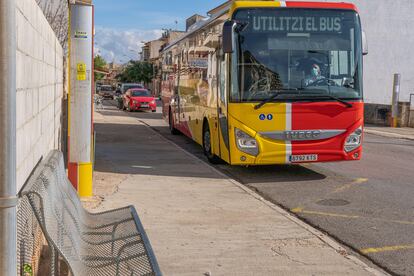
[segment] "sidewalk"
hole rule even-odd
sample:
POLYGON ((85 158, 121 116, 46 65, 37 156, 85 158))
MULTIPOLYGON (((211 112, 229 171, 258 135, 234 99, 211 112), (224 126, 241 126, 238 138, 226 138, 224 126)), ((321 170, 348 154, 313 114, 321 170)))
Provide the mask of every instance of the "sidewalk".
POLYGON ((372 134, 381 136, 385 137, 403 139, 414 140, 414 128, 409 128, 407 127, 399 128, 383 127, 377 126, 376 126, 369 125, 365 126, 364 131, 369 134, 372 134))
POLYGON ((370 268, 353 256, 348 254, 344 248, 318 231, 310 227, 276 206, 266 201, 240 184, 230 179, 203 162, 185 152, 152 130, 124 112, 111 110, 95 114, 97 136, 95 184, 96 192, 104 198, 99 210, 119 207, 131 204, 135 205, 151 242, 164 275, 314 275, 382 275, 377 271, 370 268))

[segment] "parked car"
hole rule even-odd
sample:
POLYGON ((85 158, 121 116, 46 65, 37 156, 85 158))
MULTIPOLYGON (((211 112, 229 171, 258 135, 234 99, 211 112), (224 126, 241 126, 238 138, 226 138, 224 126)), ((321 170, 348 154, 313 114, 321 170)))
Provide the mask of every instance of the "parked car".
POLYGON ((114 88, 110 85, 103 85, 99 87, 98 95, 104 98, 113 98, 115 93, 114 88))
POLYGON ((124 110, 127 110, 131 112, 133 111, 142 110, 151 110, 152 112, 156 112, 156 101, 155 97, 153 97, 149 91, 143 88, 133 88, 133 89, 126 90, 128 91, 123 95, 123 104, 124 110))
POLYGON ((132 83, 122 83, 117 90, 118 93, 125 94, 127 90, 132 89, 136 89, 134 88, 140 89, 144 89, 144 86, 140 84, 132 83))
POLYGON ((95 92, 98 93, 102 85, 102 83, 96 82, 95 88, 95 92))

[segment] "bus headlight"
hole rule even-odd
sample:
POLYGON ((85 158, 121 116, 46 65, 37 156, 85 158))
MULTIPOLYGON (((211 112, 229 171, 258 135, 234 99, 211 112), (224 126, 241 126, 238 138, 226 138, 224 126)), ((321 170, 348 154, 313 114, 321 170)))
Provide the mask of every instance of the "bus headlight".
POLYGON ((361 146, 363 130, 362 131, 362 127, 360 127, 357 129, 351 134, 347 137, 345 143, 344 148, 345 152, 349 153, 350 152, 356 149, 361 146))
POLYGON ((238 149, 243 152, 254 156, 257 156, 259 152, 258 144, 255 138, 251 137, 250 135, 239 129, 235 128, 235 132, 236 142, 238 149))

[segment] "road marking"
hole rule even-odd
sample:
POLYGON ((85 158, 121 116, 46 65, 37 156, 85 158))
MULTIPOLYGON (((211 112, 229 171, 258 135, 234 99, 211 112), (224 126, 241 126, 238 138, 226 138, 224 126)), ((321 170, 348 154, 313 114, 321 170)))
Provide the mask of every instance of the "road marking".
POLYGON ((371 219, 375 220, 391 223, 403 224, 408 225, 414 225, 414 222, 412 221, 395 220, 390 220, 378 218, 373 218, 371 219))
POLYGON ((292 211, 290 212, 297 213, 301 213, 302 212, 304 208, 302 207, 298 207, 290 210, 292 211))
POLYGON ((414 225, 414 222, 413 221, 409 221, 395 220, 391 221, 393 222, 403 224, 414 225))
POLYGON ((334 190, 332 193, 335 193, 342 192, 353 187, 353 186, 361 184, 366 182, 369 180, 366 178, 357 178, 356 180, 348 184, 346 184, 334 190))
POLYGON ((141 166, 136 165, 132 166, 133 168, 148 169, 153 169, 153 167, 151 166, 141 166))
POLYGON ((405 250, 414 249, 414 244, 409 244, 411 245, 402 245, 390 246, 375 248, 369 248, 361 249, 360 252, 364 254, 379 253, 383 252, 392 251, 405 250))
POLYGON ((299 207, 290 210, 294 213, 299 213, 317 215, 334 217, 351 218, 359 218, 362 216, 352 215, 341 214, 333 213, 323 212, 304 210, 303 208, 299 207))
POLYGON ((394 220, 389 220, 380 218, 366 217, 358 215, 351 215, 334 213, 326 212, 313 211, 309 210, 305 210, 304 207, 298 207, 290 210, 293 213, 300 214, 298 213, 306 214, 324 216, 335 217, 346 218, 355 219, 360 218, 364 219, 380 221, 388 223, 392 223, 410 225, 414 225, 414 221, 394 220))

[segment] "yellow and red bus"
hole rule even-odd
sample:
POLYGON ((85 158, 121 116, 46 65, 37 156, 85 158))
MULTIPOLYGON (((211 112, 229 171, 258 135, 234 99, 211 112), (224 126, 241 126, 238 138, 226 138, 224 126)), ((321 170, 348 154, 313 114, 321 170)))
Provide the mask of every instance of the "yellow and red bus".
POLYGON ((167 46, 162 53, 162 91, 163 113, 173 134, 181 132, 203 146, 204 151, 210 162, 217 162, 221 159, 232 165, 255 165, 360 160, 362 152, 363 124, 363 55, 367 53, 365 37, 362 31, 359 15, 354 5, 345 3, 272 1, 233 1, 206 19, 197 23, 181 38, 167 46))

